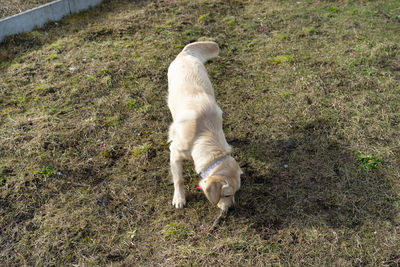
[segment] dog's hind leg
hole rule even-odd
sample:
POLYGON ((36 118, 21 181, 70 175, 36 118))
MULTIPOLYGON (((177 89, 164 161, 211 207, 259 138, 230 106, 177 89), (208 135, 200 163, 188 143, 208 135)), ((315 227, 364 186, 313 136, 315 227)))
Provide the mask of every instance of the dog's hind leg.
POLYGON ((184 188, 184 181, 182 173, 182 162, 183 158, 181 153, 177 150, 174 148, 173 144, 171 144, 170 149, 170 164, 171 170, 174 186, 174 194, 172 203, 174 207, 180 209, 184 206, 186 202, 184 188))

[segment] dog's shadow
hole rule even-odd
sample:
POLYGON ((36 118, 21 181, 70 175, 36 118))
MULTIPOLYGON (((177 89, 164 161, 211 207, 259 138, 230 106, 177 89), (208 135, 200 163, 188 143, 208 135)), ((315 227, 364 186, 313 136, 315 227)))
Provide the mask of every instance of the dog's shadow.
POLYGON ((395 213, 395 203, 398 199, 385 174, 384 165, 379 170, 363 171, 356 156, 356 151, 352 151, 334 134, 318 128, 324 123, 316 121, 307 128, 295 131, 290 138, 279 140, 254 141, 246 139, 227 140, 235 147, 235 155, 240 161, 244 172, 241 189, 236 195, 236 206, 232 213, 234 217, 247 218, 250 224, 258 230, 265 228, 274 228, 278 229, 289 225, 314 226, 326 225, 332 227, 355 227, 364 223, 379 220, 389 220, 393 218, 395 213))

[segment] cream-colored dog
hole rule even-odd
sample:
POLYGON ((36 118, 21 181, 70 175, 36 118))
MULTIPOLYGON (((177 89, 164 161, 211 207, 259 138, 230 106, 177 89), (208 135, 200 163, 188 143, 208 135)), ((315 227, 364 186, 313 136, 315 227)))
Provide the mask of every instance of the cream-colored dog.
POLYGON ((230 156, 231 148, 226 141, 222 127, 222 111, 215 101, 214 90, 208 77, 204 64, 208 59, 218 56, 219 48, 215 42, 197 42, 187 45, 170 65, 168 71, 168 82, 169 88, 168 105, 174 119, 169 130, 171 172, 174 184, 174 194, 172 204, 177 208, 183 208, 186 202, 182 174, 182 160, 193 158, 196 172, 202 176, 199 185, 211 203, 216 204, 223 211, 227 211, 229 207, 233 205, 235 192, 240 188, 240 180, 241 170, 234 158, 230 156))

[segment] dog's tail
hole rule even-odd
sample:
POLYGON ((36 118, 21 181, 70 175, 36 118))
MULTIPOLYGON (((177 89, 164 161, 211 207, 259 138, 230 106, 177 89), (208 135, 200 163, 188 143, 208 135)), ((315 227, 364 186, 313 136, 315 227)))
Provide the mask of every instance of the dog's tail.
POLYGON ((201 42, 197 42, 191 43, 185 46, 183 50, 183 52, 185 52, 197 58, 203 63, 210 59, 218 56, 219 52, 219 47, 217 43, 209 41, 203 41, 201 42))

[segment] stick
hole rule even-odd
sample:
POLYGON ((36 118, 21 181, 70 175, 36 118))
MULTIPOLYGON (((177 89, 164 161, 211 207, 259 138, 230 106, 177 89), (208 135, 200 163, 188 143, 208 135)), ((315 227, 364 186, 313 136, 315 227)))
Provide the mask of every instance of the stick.
POLYGON ((227 211, 221 210, 220 214, 218 216, 213 223, 209 230, 209 232, 212 232, 219 224, 221 219, 225 218, 227 214, 227 211))

